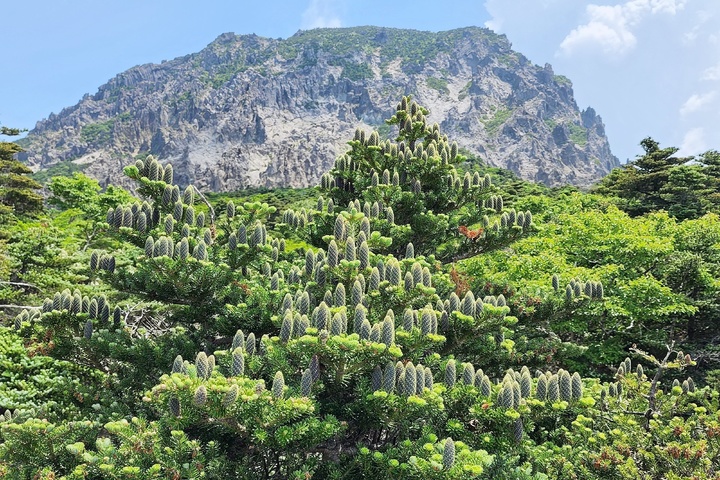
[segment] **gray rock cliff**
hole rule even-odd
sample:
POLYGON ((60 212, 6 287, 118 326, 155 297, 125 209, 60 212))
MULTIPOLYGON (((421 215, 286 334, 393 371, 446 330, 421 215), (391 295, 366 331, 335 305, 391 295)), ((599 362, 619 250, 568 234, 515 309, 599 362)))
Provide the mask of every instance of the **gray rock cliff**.
POLYGON ((86 173, 105 183, 120 183, 122 169, 138 154, 151 153, 175 166, 176 179, 216 191, 229 191, 250 186, 315 186, 358 127, 378 128, 382 137, 394 134, 382 120, 389 118, 400 97, 410 94, 430 110, 429 120, 437 122, 451 139, 492 166, 510 169, 526 179, 551 184, 589 185, 619 164, 610 150, 602 121, 592 108, 578 110, 569 79, 554 74, 550 66, 538 67, 516 52, 505 37, 484 29, 473 27, 436 33, 375 27, 305 30, 285 40, 224 33, 200 52, 165 62, 138 66, 121 73, 80 102, 38 123, 25 140, 23 159, 35 170, 70 161, 83 166, 86 173))

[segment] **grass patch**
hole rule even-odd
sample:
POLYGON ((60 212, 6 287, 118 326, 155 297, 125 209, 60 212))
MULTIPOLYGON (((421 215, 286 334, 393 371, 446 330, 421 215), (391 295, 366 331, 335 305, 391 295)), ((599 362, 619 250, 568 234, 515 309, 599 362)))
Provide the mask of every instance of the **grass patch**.
POLYGON ((191 98, 191 93, 190 91, 186 91, 181 94, 175 98, 172 99, 168 104, 174 108, 176 108, 189 102, 191 98))
POLYGON ((514 67, 518 65, 519 61, 516 53, 513 52, 511 53, 502 54, 498 56, 498 62, 503 65, 509 67, 514 67))
POLYGON ((577 145, 582 147, 586 145, 588 141, 588 130, 582 126, 572 123, 567 125, 570 132, 569 136, 571 141, 577 145))
POLYGON ((93 123, 83 126, 80 135, 81 140, 90 144, 99 145, 107 145, 111 141, 114 128, 116 123, 128 121, 131 117, 131 115, 128 111, 117 116, 101 122, 93 123))
POLYGON ((285 42, 281 42, 278 46, 278 53, 281 58, 287 61, 294 59, 299 55, 299 51, 296 45, 292 45, 285 42))
POLYGON ((80 136, 83 141, 91 144, 102 145, 108 144, 112 137, 112 130, 114 126, 115 120, 114 118, 102 122, 94 123, 83 126, 81 131, 80 136))
POLYGON ((512 110, 501 108, 496 110, 491 118, 483 120, 481 118, 481 122, 485 127, 485 128, 490 134, 494 135, 499 130, 500 126, 508 120, 512 114, 512 110))
POLYGON ((441 78, 431 77, 426 78, 426 84, 428 87, 438 91, 444 94, 449 94, 448 84, 447 80, 441 78))
POLYGON ((572 83, 570 79, 562 75, 554 75, 554 80, 558 85, 565 86, 572 86, 572 83))
POLYGON ((373 78, 374 74, 371 68, 366 64, 360 63, 346 62, 343 66, 341 78, 346 78, 353 81, 358 81, 366 79, 373 78))
POLYGON ((323 28, 301 31, 284 41, 280 49, 290 56, 293 47, 298 48, 312 43, 332 56, 350 58, 358 52, 369 52, 379 46, 380 63, 386 65, 397 58, 401 59, 402 67, 410 72, 417 72, 422 70, 427 62, 435 58, 438 53, 450 50, 467 36, 493 43, 510 46, 507 40, 487 29, 472 27, 437 33, 415 30, 365 26, 359 27, 336 29, 323 28))
POLYGON ((467 82, 467 83, 461 90, 458 96, 458 100, 461 101, 465 99, 469 94, 470 88, 471 88, 473 84, 472 80, 471 80, 467 82))
POLYGON ((222 67, 210 78, 210 83, 213 88, 218 88, 223 85, 227 83, 237 74, 243 72, 247 70, 247 66, 242 64, 233 64, 222 67))

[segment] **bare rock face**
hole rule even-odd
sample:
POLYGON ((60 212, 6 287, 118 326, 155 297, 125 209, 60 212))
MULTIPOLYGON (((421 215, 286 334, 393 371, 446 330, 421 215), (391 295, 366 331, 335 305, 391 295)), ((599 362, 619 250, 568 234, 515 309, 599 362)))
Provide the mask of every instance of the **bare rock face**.
POLYGON ((38 123, 23 142, 26 151, 21 158, 35 170, 70 161, 85 166, 85 172, 105 184, 121 182, 121 170, 136 156, 149 153, 174 164, 176 179, 215 191, 230 191, 251 186, 308 186, 317 184, 358 127, 379 129, 382 138, 395 134, 384 122, 403 95, 411 95, 430 110, 429 120, 437 122, 452 140, 490 165, 510 169, 526 179, 550 184, 590 185, 620 163, 611 153, 600 117, 590 108, 579 112, 569 79, 554 75, 551 66, 537 67, 511 48, 507 39, 486 29, 468 28, 436 33, 372 27, 302 31, 285 40, 223 34, 201 52, 161 63, 138 66, 123 72, 75 105, 38 123))

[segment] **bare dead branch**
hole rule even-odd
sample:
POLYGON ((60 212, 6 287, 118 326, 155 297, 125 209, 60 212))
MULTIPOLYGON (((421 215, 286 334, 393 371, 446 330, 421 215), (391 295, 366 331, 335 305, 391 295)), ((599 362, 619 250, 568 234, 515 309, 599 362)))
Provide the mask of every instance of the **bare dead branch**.
POLYGON ((210 215, 210 222, 213 227, 214 227, 215 223, 215 213, 214 209, 210 203, 204 195, 199 190, 196 186, 193 185, 193 187, 198 196, 202 199, 206 206, 208 207, 210 215))
POLYGON ((33 284, 21 282, 1 281, 0 280, 0 284, 7 285, 15 286, 26 287, 32 288, 38 291, 40 291, 39 287, 33 284))

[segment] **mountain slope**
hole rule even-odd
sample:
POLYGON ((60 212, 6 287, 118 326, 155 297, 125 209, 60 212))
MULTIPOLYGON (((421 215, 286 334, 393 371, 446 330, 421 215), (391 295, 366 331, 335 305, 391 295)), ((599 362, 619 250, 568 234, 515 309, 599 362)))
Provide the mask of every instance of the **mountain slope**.
POLYGON ((619 163, 611 153, 600 117, 590 107, 581 113, 574 101, 570 80, 554 75, 550 65, 540 68, 512 49, 507 39, 488 30, 474 27, 436 33, 373 27, 302 31, 285 40, 223 34, 200 52, 165 62, 134 67, 120 74, 75 105, 40 122, 23 142, 27 151, 22 158, 35 170, 69 160, 84 166, 87 173, 106 183, 117 181, 120 170, 135 155, 149 152, 174 164, 178 180, 220 192, 250 186, 304 186, 316 184, 358 126, 379 128, 381 136, 393 133, 383 122, 403 95, 410 94, 430 109, 430 121, 438 122, 453 140, 491 165, 508 168, 524 178, 554 185, 569 183, 588 186, 619 163))

